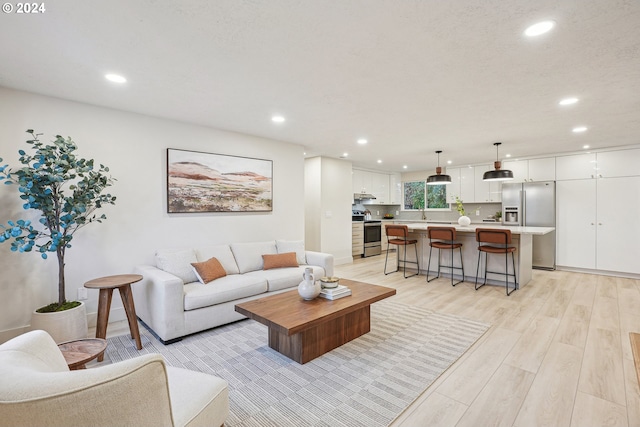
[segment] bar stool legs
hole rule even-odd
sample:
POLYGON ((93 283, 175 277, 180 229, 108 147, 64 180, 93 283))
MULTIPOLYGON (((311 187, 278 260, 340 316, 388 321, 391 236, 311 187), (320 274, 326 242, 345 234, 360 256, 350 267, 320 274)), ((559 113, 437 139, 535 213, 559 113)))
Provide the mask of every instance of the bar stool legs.
POLYGON ((510 230, 482 228, 476 228, 476 240, 479 244, 478 249, 479 253, 476 274, 475 289, 477 290, 486 284, 487 280, 487 273, 498 274, 504 274, 505 278, 505 288, 507 297, 517 289, 517 279, 515 265, 515 258, 514 253, 517 249, 512 246, 508 246, 511 242, 511 234, 510 230), (488 253, 503 255, 505 256, 505 267, 504 272, 492 271, 488 270, 488 253), (485 252, 485 261, 484 282, 478 287, 478 279, 482 252, 485 252), (508 268, 508 253, 510 252, 512 256, 513 273, 509 275, 508 268), (509 292, 509 278, 511 275, 514 279, 514 288, 509 292), (482 243, 489 243, 493 245, 482 245, 482 243))
POLYGON ((480 266, 480 260, 482 251, 478 256, 478 261, 476 277, 475 286, 475 290, 479 289, 486 284, 487 278, 487 273, 500 274, 505 274, 505 285, 506 295, 508 296, 512 293, 517 289, 517 280, 515 268, 515 263, 514 252, 511 252, 512 257, 512 261, 513 273, 511 274, 508 273, 508 258, 505 252, 505 272, 489 271, 487 267, 487 260, 488 252, 484 252, 485 254, 485 263, 484 282, 478 286, 478 274, 480 266), (513 289, 509 292, 509 277, 514 277, 514 285, 513 289))
POLYGON ((462 254, 462 244, 455 242, 456 238, 456 231, 455 227, 435 227, 431 226, 427 228, 427 233, 429 240, 430 251, 429 254, 429 259, 427 267, 427 283, 440 277, 440 271, 441 267, 450 268, 451 272, 451 285, 454 286, 464 281, 464 268, 462 254), (438 249, 438 265, 437 276, 429 280, 430 265, 433 248, 438 249), (450 266, 442 265, 441 254, 442 250, 451 250, 450 266), (454 253, 454 249, 460 249, 460 267, 454 267, 453 263, 454 253), (454 284, 454 270, 462 270, 462 279, 454 284))
POLYGON ((405 279, 411 277, 418 275, 420 272, 417 247, 418 240, 408 238, 408 227, 405 225, 395 225, 387 224, 385 225, 388 243, 385 260, 384 273, 386 275, 399 271, 401 261, 403 264, 403 274, 405 279), (395 271, 387 271, 387 264, 390 245, 397 245, 397 267, 395 271), (415 251, 416 261, 407 261, 407 245, 414 245, 415 251), (407 276, 406 271, 406 264, 416 264, 417 272, 414 274, 407 276), (400 259, 400 246, 404 246, 404 255, 403 259, 400 259))
POLYGON ((460 249, 460 257, 461 267, 454 267, 453 263, 454 253, 454 245, 450 245, 451 254, 450 261, 450 265, 446 266, 441 264, 441 249, 436 246, 430 245, 429 259, 427 267, 427 282, 430 282, 440 277, 440 266, 450 268, 451 272, 451 285, 455 287, 458 284, 464 282, 465 278, 464 273, 464 269, 462 253, 461 246, 457 248, 460 249), (437 275, 429 280, 429 269, 432 255, 432 251, 435 246, 438 251, 438 266, 437 275), (454 283, 453 274, 454 270, 461 270, 462 274, 462 279, 454 283))

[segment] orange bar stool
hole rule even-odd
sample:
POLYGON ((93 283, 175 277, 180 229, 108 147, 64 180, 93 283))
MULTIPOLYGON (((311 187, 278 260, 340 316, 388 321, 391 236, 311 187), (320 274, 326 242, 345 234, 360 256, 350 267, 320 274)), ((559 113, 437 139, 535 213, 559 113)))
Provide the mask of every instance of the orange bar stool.
POLYGON ((517 289, 517 281, 515 267, 515 260, 514 253, 517 249, 512 246, 507 246, 512 243, 511 231, 507 229, 481 228, 477 228, 475 233, 477 242, 479 242, 478 251, 479 251, 475 285, 476 290, 485 285, 487 278, 487 273, 498 274, 505 274, 505 287, 507 296, 517 289), (504 254, 505 258, 505 272, 492 271, 488 271, 487 258, 489 253, 494 254, 504 254), (485 263, 484 282, 478 287, 478 275, 480 264, 481 253, 485 253, 485 263), (508 254, 511 253, 512 256, 513 274, 508 274, 508 254), (509 292, 509 278, 511 275, 514 279, 514 288, 509 292))
POLYGON ((428 226, 427 231, 430 249, 429 256, 429 260, 427 268, 427 283, 440 277, 440 267, 451 268, 451 285, 454 286, 464 281, 464 270, 462 254, 462 243, 455 242, 456 238, 456 229, 453 227, 434 227, 428 226), (433 247, 434 248, 438 249, 438 267, 437 276, 429 279, 429 271, 433 247), (442 250, 450 250, 451 254, 450 265, 441 265, 441 256, 442 250), (454 250, 459 248, 460 254, 460 267, 453 266, 454 250), (462 271, 462 280, 455 283, 453 275, 455 269, 462 271))
POLYGON ((415 276, 419 274, 420 270, 418 261, 417 240, 411 239, 408 238, 408 227, 405 225, 397 225, 385 224, 388 243, 385 260, 384 274, 387 275, 399 271, 400 262, 403 262, 403 273, 405 278, 415 276), (389 249, 391 245, 397 245, 397 255, 398 259, 397 264, 397 269, 394 271, 386 272, 389 249), (407 245, 415 245, 416 261, 407 261, 407 245), (407 263, 416 265, 418 272, 409 276, 406 275, 406 265, 407 263), (404 254, 403 259, 400 259, 400 247, 404 246, 404 254))

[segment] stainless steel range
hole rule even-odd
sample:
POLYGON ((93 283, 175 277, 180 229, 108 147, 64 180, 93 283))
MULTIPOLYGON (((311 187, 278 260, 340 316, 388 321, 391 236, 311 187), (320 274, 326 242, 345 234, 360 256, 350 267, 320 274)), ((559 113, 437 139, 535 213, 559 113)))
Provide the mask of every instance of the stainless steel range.
POLYGON ((381 254, 381 220, 368 220, 364 222, 364 252, 363 257, 367 257, 381 254))

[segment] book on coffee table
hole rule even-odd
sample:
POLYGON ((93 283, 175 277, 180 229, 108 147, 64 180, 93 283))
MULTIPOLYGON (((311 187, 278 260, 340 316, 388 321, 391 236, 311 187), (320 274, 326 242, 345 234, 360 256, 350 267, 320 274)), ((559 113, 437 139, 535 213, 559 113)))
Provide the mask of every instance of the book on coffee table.
POLYGON ((320 292, 319 296, 326 299, 333 300, 348 296, 352 294, 350 289, 347 286, 339 285, 335 288, 325 288, 320 292))

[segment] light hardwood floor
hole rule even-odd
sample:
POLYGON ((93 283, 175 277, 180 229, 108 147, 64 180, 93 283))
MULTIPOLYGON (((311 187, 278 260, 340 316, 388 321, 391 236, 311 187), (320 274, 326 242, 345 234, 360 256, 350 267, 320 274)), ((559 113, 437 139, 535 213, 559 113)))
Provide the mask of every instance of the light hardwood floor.
POLYGON ((640 394, 628 332, 640 332, 640 280, 558 271, 534 270, 533 279, 527 286, 506 297, 504 287, 486 286, 475 292, 473 283, 462 283, 453 288, 448 277, 427 283, 424 276, 404 279, 401 272, 383 275, 384 255, 354 261, 352 265, 337 265, 335 275, 396 288, 398 294, 392 298, 397 301, 488 323, 492 326, 483 337, 423 393, 392 425, 397 427, 436 426, 640 426, 640 394))
MULTIPOLYGON (((475 292, 473 283, 462 283, 452 288, 447 277, 427 283, 423 275, 404 279, 401 272, 383 275, 384 255, 355 260, 353 264, 336 266, 336 276, 397 288, 397 295, 390 297, 397 301, 488 323, 492 326, 486 334, 391 424, 396 427, 435 426, 640 426, 640 394, 628 332, 640 332, 640 280, 567 272, 534 270, 533 279, 528 285, 507 297, 503 287, 486 286, 475 292)), ((124 321, 108 325, 107 336, 113 336, 128 333, 128 324, 124 321)))

